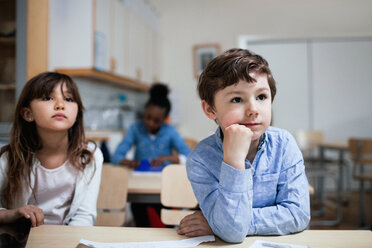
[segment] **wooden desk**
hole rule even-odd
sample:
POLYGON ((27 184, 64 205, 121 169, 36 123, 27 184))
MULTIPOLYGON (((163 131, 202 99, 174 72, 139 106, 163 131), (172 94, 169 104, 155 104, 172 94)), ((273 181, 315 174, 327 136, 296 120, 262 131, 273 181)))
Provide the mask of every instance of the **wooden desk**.
POLYGON ((128 184, 128 199, 127 197, 128 202, 145 203, 160 203, 161 179, 161 172, 132 172, 128 184))
MULTIPOLYGON (((177 234, 175 229, 169 228, 140 228, 118 227, 86 227, 58 226, 42 225, 42 226, 31 229, 27 243, 26 248, 77 248, 80 239, 85 239, 98 242, 138 242, 155 241, 178 240, 186 238, 177 234)), ((308 230, 297 234, 281 236, 259 236, 247 237, 242 244, 229 244, 218 239, 214 242, 204 243, 198 246, 203 248, 210 247, 231 247, 235 248, 248 247, 257 239, 269 241, 302 245, 308 245, 314 248, 356 247, 365 248, 372 247, 372 231, 348 231, 308 230)))

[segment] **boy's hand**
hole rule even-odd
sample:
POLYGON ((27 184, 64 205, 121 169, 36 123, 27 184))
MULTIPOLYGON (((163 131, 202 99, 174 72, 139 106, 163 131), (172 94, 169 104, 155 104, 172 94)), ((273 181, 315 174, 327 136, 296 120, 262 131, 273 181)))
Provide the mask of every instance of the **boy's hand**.
POLYGON ((223 161, 237 169, 244 170, 245 168, 245 159, 247 156, 250 146, 253 133, 250 129, 245 126, 237 124, 234 124, 224 129, 223 152, 224 154, 223 161))
POLYGON ((194 237, 208 235, 213 235, 213 232, 203 214, 201 211, 197 211, 187 216, 182 219, 179 225, 179 227, 177 231, 178 234, 187 236, 188 237, 194 237))

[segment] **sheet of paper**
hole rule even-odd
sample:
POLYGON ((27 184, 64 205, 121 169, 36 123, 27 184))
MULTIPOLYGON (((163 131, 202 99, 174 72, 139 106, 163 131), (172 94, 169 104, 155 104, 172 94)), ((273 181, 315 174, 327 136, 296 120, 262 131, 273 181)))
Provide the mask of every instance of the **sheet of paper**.
POLYGON ((271 242, 262 240, 257 240, 248 248, 312 248, 309 246, 303 245, 299 245, 284 243, 271 242))
POLYGON ((153 172, 155 171, 133 171, 132 174, 135 175, 150 176, 154 176, 161 177, 161 172, 159 171, 153 172))
POLYGON ((98 248, 179 248, 194 247, 204 242, 208 242, 215 241, 215 237, 212 235, 203 236, 173 241, 165 241, 143 242, 135 242, 115 243, 111 243, 95 242, 87 240, 81 239, 80 243, 85 245, 89 247, 98 248))

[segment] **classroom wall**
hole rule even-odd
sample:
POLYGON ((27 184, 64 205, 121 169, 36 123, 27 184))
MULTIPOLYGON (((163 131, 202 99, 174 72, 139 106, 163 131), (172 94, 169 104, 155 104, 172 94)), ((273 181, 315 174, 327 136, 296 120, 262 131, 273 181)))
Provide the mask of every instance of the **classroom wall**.
POLYGON ((372 36, 372 1, 364 0, 315 0, 311 1, 303 0, 263 0, 259 1, 241 0, 149 0, 160 16, 163 47, 162 52, 162 80, 169 84, 177 97, 173 103, 178 111, 175 116, 175 122, 179 130, 183 135, 200 140, 215 131, 216 124, 205 117, 200 107, 200 101, 196 92, 196 82, 193 72, 192 46, 197 44, 214 43, 219 43, 223 50, 238 46, 238 35, 265 36, 276 38, 341 37, 372 36))

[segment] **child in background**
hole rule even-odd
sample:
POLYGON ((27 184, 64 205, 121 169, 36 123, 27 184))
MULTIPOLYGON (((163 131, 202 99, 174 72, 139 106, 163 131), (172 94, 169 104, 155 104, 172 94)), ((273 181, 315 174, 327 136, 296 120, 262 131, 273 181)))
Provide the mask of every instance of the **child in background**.
POLYGON ((243 49, 231 49, 211 61, 201 75, 198 84, 198 90, 202 103, 202 109, 208 118, 215 121, 219 126, 215 134, 203 140, 196 146, 187 159, 187 173, 202 212, 196 212, 184 218, 179 225, 178 233, 191 237, 210 234, 214 233, 227 242, 242 242, 247 235, 280 235, 298 232, 304 230, 308 225, 310 218, 309 193, 307 180, 302 155, 293 137, 287 131, 269 126, 271 121, 271 107, 276 91, 276 85, 266 60, 260 56, 243 49))
MULTIPOLYGON (((142 161, 148 160, 152 168, 158 168, 158 171, 168 164, 186 164, 186 158, 190 151, 184 140, 172 126, 165 123, 164 122, 170 112, 171 106, 170 102, 167 97, 168 93, 168 89, 166 85, 158 83, 152 86, 150 90, 150 97, 148 101, 145 105, 144 119, 136 123, 131 126, 122 141, 118 146, 110 160, 114 163, 119 164, 136 169, 142 161), (127 152, 135 145, 135 153, 134 160, 125 159, 127 152), (173 155, 173 150, 177 151, 179 155, 173 155)), ((147 213, 147 208, 151 206, 160 214, 161 204, 132 204, 131 207, 137 227, 149 227, 150 225, 147 213)))
POLYGON ((177 164, 179 163, 184 164, 186 163, 186 158, 190 151, 184 140, 172 126, 164 123, 170 112, 171 106, 169 99, 167 98, 168 92, 167 86, 163 84, 157 83, 152 86, 150 90, 150 98, 146 104, 143 120, 132 125, 129 129, 124 138, 118 146, 111 159, 113 163, 124 165, 135 168, 139 165, 142 160, 148 160, 152 166, 163 166, 170 163, 177 164), (134 160, 125 159, 127 152, 132 148, 130 147, 135 146, 135 153, 134 160), (178 155, 173 155, 173 148, 177 151, 178 155))
POLYGON ((0 223, 10 223, 22 218, 29 219, 33 227, 44 224, 56 224, 93 226, 96 216, 96 205, 98 196, 103 158, 101 153, 94 143, 86 143, 83 122, 83 112, 84 108, 76 85, 68 75, 50 72, 46 72, 38 75, 27 82, 20 96, 16 107, 13 126, 10 135, 10 143, 2 148, 0 154, 0 223))

